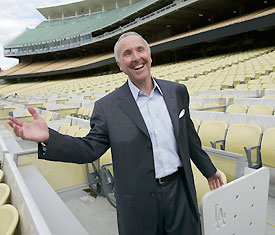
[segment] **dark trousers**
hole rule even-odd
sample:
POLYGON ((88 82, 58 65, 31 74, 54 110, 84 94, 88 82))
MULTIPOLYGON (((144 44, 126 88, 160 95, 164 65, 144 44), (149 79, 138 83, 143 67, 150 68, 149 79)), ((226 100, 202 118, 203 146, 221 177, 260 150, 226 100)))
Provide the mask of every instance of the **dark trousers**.
POLYGON ((188 199, 186 186, 180 173, 177 177, 170 181, 163 184, 157 183, 157 189, 158 211, 158 216, 157 235, 201 235, 200 221, 197 217, 194 211, 192 211, 192 206, 190 200, 188 199))

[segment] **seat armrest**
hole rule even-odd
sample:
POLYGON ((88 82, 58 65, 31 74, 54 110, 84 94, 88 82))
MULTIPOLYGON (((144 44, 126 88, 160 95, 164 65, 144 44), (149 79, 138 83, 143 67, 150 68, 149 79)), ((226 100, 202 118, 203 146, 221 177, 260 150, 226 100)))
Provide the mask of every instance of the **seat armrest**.
POLYGON ((225 147, 225 140, 224 139, 222 140, 210 141, 212 148, 218 149, 217 148, 217 143, 221 143, 220 147, 222 151, 223 150, 225 149, 224 145, 225 147))
POLYGON ((248 167, 255 169, 259 169, 258 168, 262 167, 262 162, 260 150, 260 146, 258 145, 259 146, 245 147, 244 148, 245 150, 248 163, 248 167), (256 150, 257 152, 257 157, 256 164, 252 163, 251 155, 252 151, 252 150, 256 150))

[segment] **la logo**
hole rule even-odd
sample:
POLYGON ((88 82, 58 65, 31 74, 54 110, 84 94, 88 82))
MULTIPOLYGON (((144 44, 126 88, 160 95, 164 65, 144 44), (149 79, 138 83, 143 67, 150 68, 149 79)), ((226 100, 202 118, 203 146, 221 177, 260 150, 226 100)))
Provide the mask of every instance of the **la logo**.
POLYGON ((217 228, 221 228, 222 226, 226 224, 226 213, 222 211, 224 210, 217 204, 215 206, 215 218, 216 226, 217 228))

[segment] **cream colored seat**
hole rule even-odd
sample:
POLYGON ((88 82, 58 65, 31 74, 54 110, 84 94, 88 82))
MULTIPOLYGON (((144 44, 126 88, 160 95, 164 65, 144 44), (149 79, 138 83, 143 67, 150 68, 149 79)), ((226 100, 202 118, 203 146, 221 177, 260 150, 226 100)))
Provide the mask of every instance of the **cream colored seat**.
POLYGON ((253 114, 268 115, 272 115, 274 110, 272 106, 268 105, 252 105, 254 106, 250 106, 247 111, 247 114, 253 114))
POLYGON ((202 106, 202 104, 200 103, 190 103, 189 105, 189 109, 200 109, 202 106))
POLYGON ((10 188, 7 184, 3 183, 0 183, 0 206, 1 206, 6 203, 10 194, 10 188))
POLYGON ((62 123, 60 127, 58 132, 62 134, 66 134, 70 126, 70 123, 62 123))
POLYGON ((87 135, 89 133, 90 129, 86 128, 81 128, 76 132, 75 137, 83 137, 87 135))
POLYGON ((0 234, 3 235, 10 235, 14 234, 14 232, 17 226, 19 218, 19 214, 16 208, 13 206, 9 204, 5 204, 7 205, 0 206, 0 234))
POLYGON ((209 120, 211 121, 205 121, 201 123, 198 134, 201 140, 202 146, 211 147, 212 147, 211 142, 213 142, 217 140, 221 140, 225 138, 225 136, 227 128, 227 123, 219 121, 209 120))
POLYGON ((74 137, 79 129, 80 127, 76 125, 73 125, 69 127, 66 134, 74 137))
MULTIPOLYGON (((210 191, 210 190, 207 179, 205 178, 195 165, 194 163, 191 163, 193 173, 194 177, 194 181, 197 194, 198 209, 199 207, 200 209, 200 204, 201 200, 206 193, 210 191)), ((223 182, 225 184, 227 183, 227 179, 225 175, 222 171, 218 169, 222 176, 223 182)))
POLYGON ((226 109, 226 112, 229 113, 246 113, 247 111, 247 106, 242 104, 233 104, 229 105, 226 109))
POLYGON ((50 121, 52 120, 52 112, 48 111, 45 111, 45 112, 42 117, 44 121, 47 121, 45 122, 50 121))
POLYGON ((269 128, 264 131, 261 143, 261 153, 262 163, 267 166, 275 168, 275 147, 274 143, 275 137, 275 127, 271 127, 273 128, 269 128))

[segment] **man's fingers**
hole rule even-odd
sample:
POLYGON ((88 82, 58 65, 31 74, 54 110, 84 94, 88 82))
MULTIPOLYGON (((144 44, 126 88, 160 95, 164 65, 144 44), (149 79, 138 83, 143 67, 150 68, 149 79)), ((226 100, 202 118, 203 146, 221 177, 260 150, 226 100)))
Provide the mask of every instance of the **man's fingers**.
POLYGON ((27 108, 28 110, 35 120, 40 118, 39 114, 37 113, 35 109, 31 106, 30 106, 27 108))
POLYGON ((12 128, 14 124, 21 126, 23 125, 23 121, 19 120, 9 116, 7 120, 7 122, 12 128))

